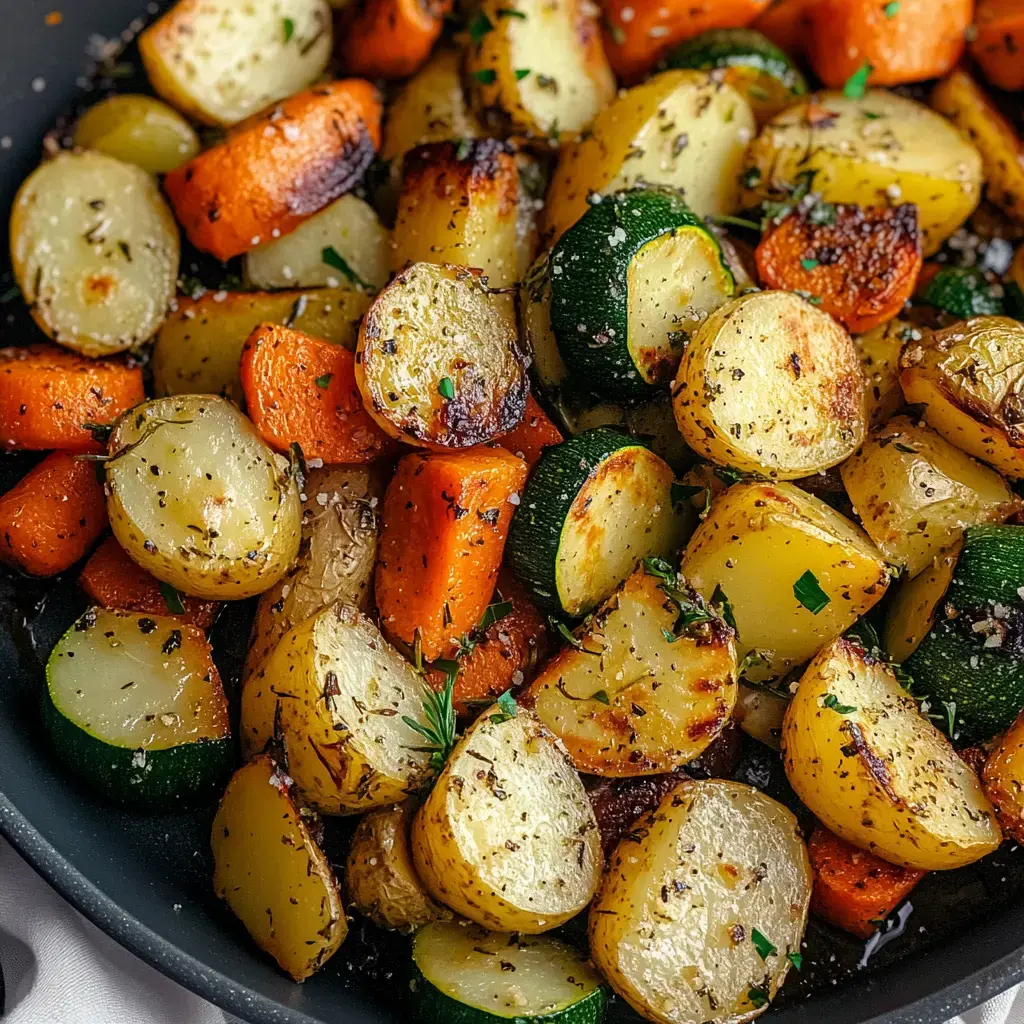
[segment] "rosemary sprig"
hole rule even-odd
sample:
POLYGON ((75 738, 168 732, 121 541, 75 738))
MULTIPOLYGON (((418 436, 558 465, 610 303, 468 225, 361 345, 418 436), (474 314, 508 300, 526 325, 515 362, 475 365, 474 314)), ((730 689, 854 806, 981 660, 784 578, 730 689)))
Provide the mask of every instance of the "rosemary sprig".
POLYGON ((447 676, 445 686, 440 692, 430 692, 422 703, 425 722, 420 722, 407 716, 402 716, 403 722, 427 741, 429 746, 416 749, 430 752, 429 762, 431 769, 440 772, 456 743, 456 717, 453 701, 453 692, 457 674, 457 665, 454 671, 447 667, 447 662, 435 663, 435 667, 445 669, 447 676))

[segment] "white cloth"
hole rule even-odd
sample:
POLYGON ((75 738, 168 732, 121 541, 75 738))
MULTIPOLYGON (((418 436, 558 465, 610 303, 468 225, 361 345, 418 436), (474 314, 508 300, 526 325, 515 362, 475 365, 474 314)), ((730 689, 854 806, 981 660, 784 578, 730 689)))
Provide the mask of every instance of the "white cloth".
MULTIPOLYGON (((235 1019, 170 980, 129 953, 76 912, 27 865, 4 840, 0 839, 0 959, 6 984, 6 1012, 2 1024, 238 1024, 235 1019)), ((1014 989, 948 1024, 1024 1024, 1024 994, 1014 989)))

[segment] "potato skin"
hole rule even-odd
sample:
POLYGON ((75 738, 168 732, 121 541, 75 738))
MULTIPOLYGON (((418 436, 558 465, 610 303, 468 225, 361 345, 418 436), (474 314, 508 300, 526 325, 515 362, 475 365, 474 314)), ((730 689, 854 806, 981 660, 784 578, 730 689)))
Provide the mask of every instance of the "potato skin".
POLYGON ((962 539, 958 539, 949 547, 938 553, 927 567, 915 576, 901 582, 893 600, 889 606, 884 635, 885 649, 897 664, 907 660, 931 629, 953 574, 962 546, 962 539))
POLYGON ((999 823, 1005 833, 1018 842, 1024 842, 1024 713, 1022 713, 1004 734, 998 738, 996 748, 988 757, 981 772, 981 776, 986 796, 991 800, 999 823))
POLYGON ((868 332, 853 336, 853 341, 858 353, 866 384, 866 398, 869 426, 877 426, 891 419, 905 402, 899 383, 899 359, 905 342, 919 336, 921 331, 909 322, 897 318, 868 332))

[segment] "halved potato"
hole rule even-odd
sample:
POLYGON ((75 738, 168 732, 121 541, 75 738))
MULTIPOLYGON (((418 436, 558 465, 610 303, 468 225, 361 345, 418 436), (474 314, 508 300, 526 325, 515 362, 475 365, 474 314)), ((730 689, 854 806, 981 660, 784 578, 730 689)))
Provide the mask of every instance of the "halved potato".
POLYGON ((821 647, 836 638, 883 597, 890 579, 883 557, 860 529, 819 499, 792 484, 737 483, 716 499, 683 553, 681 573, 707 601, 717 592, 730 603, 737 627, 737 655, 741 662, 751 650, 760 651, 764 658, 745 672, 754 681, 777 677, 812 657, 821 647))
POLYGON ((746 148, 756 130, 755 119, 747 101, 731 87, 703 72, 677 70, 660 73, 641 85, 623 92, 598 114, 587 137, 562 148, 548 193, 545 213, 548 242, 553 242, 584 213, 592 193, 608 194, 643 182, 681 188, 688 206, 700 216, 734 213, 739 205, 739 178, 746 148))
POLYGON ((718 308, 697 329, 685 349, 672 390, 676 420, 683 437, 694 450, 718 464, 783 480, 796 479, 837 465, 854 452, 863 439, 866 426, 865 389, 856 351, 847 332, 826 314, 790 292, 768 291, 743 295, 718 308))
POLYGON ((88 356, 100 356, 123 351, 147 341, 161 325, 174 297, 180 254, 178 226, 153 177, 140 168, 98 152, 63 152, 40 166, 24 181, 15 198, 10 221, 10 251, 14 276, 38 326, 55 341, 88 356))
POLYGON ((922 331, 908 321, 897 318, 868 332, 853 336, 852 340, 859 356, 862 370, 866 384, 866 401, 868 426, 877 426, 889 420, 905 402, 899 382, 899 362, 902 349, 905 343, 921 336, 922 331))
POLYGON ((174 7, 141 35, 138 48, 150 83, 159 95, 193 119, 214 125, 231 125, 314 82, 326 67, 332 51, 331 11, 325 0, 272 0, 257 4, 239 4, 234 0, 178 0, 174 7))
POLYGON ((353 836, 346 863, 344 882, 346 899, 349 905, 380 927, 407 932, 412 932, 433 921, 450 919, 452 915, 446 908, 436 903, 426 891, 415 870, 409 844, 409 829, 415 813, 415 801, 406 801, 400 804, 371 811, 362 818, 353 836))
POLYGON ((315 973, 337 951, 349 931, 336 881, 329 862, 313 837, 315 822, 297 802, 289 777, 269 756, 263 755, 236 771, 217 809, 211 832, 214 890, 240 919, 252 937, 297 982, 315 973))
POLYGON ((406 724, 403 718, 424 721, 423 701, 430 691, 423 677, 383 638, 371 618, 340 601, 300 623, 283 637, 259 671, 248 679, 243 690, 240 730, 249 751, 261 751, 271 739, 283 748, 288 770, 305 804, 327 814, 352 813, 399 801, 422 786, 431 775, 424 739, 406 724))
POLYGON ((696 758, 720 733, 735 706, 737 668, 733 632, 676 574, 654 564, 639 567, 578 632, 576 644, 568 646, 546 664, 522 699, 565 745, 579 771, 606 776, 628 776, 667 772, 696 758))
POLYGON ((1014 722, 997 740, 995 750, 988 756, 981 773, 985 793, 994 806, 997 819, 1004 832, 1018 843, 1024 841, 1024 714, 1021 714, 1014 722))
POLYGON ((914 652, 935 623, 942 601, 949 586, 962 546, 962 539, 958 539, 951 547, 937 554, 929 566, 912 578, 902 582, 888 610, 884 638, 886 651, 897 664, 906 661, 914 652))
POLYGON ((512 295, 491 293, 475 273, 463 267, 416 263, 397 276, 379 295, 361 323, 356 360, 356 380, 369 412, 386 433, 416 446, 440 448, 465 448, 491 440, 511 431, 523 416, 529 387, 526 358, 519 344, 512 295))
POLYGON ((750 786, 715 779, 680 783, 619 842, 589 913, 590 955, 615 991, 646 1019, 661 1024, 736 1024, 756 1018, 780 988, 791 965, 789 954, 799 954, 811 896, 812 873, 796 818, 785 807, 750 786))
POLYGON ((388 233, 368 202, 352 194, 346 194, 301 224, 292 232, 249 251, 243 259, 246 280, 254 287, 267 289, 284 288, 351 287, 378 291, 388 279, 388 233))
POLYGON ((979 317, 924 336, 921 340, 908 345, 902 354, 900 383, 908 403, 923 403, 925 420, 953 445, 986 462, 1013 479, 1024 477, 1024 324, 1007 317, 979 317))
POLYGON ((355 289, 342 288, 303 291, 247 292, 206 291, 197 299, 179 298, 157 335, 150 362, 157 395, 198 394, 221 394, 241 404, 244 397, 239 378, 239 363, 243 345, 256 327, 263 323, 286 325, 320 339, 355 350, 360 320, 370 303, 368 296, 355 289))
POLYGON ((518 276, 517 250, 519 181, 516 160, 507 144, 495 139, 433 143, 406 152, 403 162, 403 179, 391 245, 391 266, 395 271, 418 261, 478 268, 490 288, 504 288, 515 284, 518 276))
POLYGON ((923 870, 951 869, 974 862, 997 848, 1002 839, 992 808, 976 776, 941 733, 919 711, 915 700, 900 687, 888 665, 871 656, 852 640, 840 638, 817 654, 803 675, 785 716, 783 731, 783 758, 787 777, 799 797, 827 827, 846 840, 893 863, 923 870))
POLYGON ((462 736, 416 818, 412 830, 413 859, 421 879, 434 898, 486 928, 534 934, 553 929, 573 917, 589 903, 599 883, 602 858, 597 824, 585 791, 562 746, 533 713, 521 708, 510 718, 496 705, 482 713, 462 736))
POLYGON ((205 598, 240 599, 260 593, 276 583, 292 565, 300 544, 301 510, 296 482, 286 460, 272 451, 257 434, 251 422, 228 401, 208 394, 148 400, 121 417, 111 434, 105 468, 110 524, 120 544, 142 568, 187 594, 205 598))

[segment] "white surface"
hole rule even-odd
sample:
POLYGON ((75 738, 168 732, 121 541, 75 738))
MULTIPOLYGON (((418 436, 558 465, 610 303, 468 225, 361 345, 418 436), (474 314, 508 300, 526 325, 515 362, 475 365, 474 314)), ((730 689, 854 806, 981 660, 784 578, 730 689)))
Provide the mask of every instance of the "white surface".
MULTIPOLYGON (((166 978, 124 950, 75 911, 26 865, 8 844, 0 838, 0 958, 7 987, 7 1013, 2 1024, 237 1024, 234 1019, 166 978)), ((1015 990, 949 1024, 1024 1024, 1024 995, 1015 990)))

